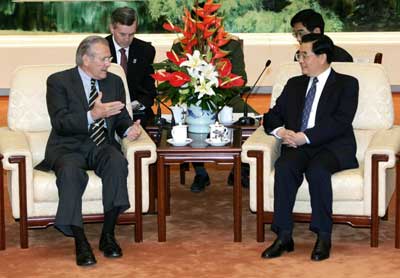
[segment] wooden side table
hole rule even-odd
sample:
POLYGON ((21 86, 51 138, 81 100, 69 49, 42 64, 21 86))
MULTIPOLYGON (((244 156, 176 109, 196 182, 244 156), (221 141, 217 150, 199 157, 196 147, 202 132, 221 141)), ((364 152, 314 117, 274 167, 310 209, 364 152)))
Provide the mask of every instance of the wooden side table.
POLYGON ((205 146, 195 147, 195 140, 191 145, 183 147, 175 147, 168 144, 167 139, 168 131, 164 130, 161 137, 157 150, 158 198, 157 197, 158 211, 158 241, 166 241, 166 215, 168 211, 169 197, 168 169, 169 165, 185 163, 186 162, 211 162, 229 164, 234 164, 233 206, 234 228, 234 242, 240 242, 242 236, 241 231, 242 189, 240 180, 241 156, 241 141, 242 137, 240 128, 233 128, 232 139, 228 145, 221 147, 215 147, 205 146))

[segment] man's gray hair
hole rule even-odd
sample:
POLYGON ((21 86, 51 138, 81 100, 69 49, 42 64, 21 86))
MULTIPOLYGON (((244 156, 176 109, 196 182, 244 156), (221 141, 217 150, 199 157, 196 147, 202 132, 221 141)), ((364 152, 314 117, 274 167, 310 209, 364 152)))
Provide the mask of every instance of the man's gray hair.
POLYGON ((83 63, 83 56, 85 55, 92 56, 93 54, 92 50, 92 46, 99 43, 105 45, 109 48, 109 44, 108 42, 105 38, 98 36, 94 35, 92 36, 86 37, 79 45, 76 52, 76 58, 75 56, 76 61, 76 65, 81 66, 83 63))

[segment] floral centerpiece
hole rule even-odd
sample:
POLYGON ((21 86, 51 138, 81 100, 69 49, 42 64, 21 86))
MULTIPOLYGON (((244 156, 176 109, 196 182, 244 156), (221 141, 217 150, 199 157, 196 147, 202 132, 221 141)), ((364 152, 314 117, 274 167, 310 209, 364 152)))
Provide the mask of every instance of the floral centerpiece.
POLYGON ((217 12, 221 5, 210 0, 206 0, 202 6, 196 0, 191 12, 185 7, 183 19, 184 27, 180 27, 168 22, 163 25, 164 29, 177 33, 181 50, 180 52, 172 50, 166 53, 167 59, 162 62, 153 65, 156 71, 152 76, 158 83, 157 89, 161 92, 161 98, 165 101, 171 100, 172 105, 181 104, 185 104, 188 106, 196 106, 204 110, 215 112, 233 97, 240 92, 245 82, 242 77, 231 72, 232 66, 229 56, 230 52, 220 49, 230 41, 231 35, 225 31, 222 22, 223 18, 218 16, 217 12))

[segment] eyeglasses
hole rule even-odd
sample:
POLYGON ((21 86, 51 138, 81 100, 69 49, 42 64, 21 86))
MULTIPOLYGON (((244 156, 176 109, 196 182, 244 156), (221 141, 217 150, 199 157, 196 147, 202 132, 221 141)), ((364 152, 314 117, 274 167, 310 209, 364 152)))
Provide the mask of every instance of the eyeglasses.
POLYGON ((312 56, 316 56, 316 54, 312 53, 297 52, 295 55, 295 57, 296 61, 300 61, 300 59, 305 60, 309 57, 312 56))
POLYGON ((308 32, 305 30, 296 30, 298 31, 293 31, 292 34, 293 37, 296 38, 300 37, 300 38, 309 33, 310 32, 308 32))
POLYGON ((111 63, 113 59, 113 58, 112 56, 108 57, 101 57, 94 55, 91 56, 91 57, 99 59, 102 63, 108 63, 106 62, 111 63))

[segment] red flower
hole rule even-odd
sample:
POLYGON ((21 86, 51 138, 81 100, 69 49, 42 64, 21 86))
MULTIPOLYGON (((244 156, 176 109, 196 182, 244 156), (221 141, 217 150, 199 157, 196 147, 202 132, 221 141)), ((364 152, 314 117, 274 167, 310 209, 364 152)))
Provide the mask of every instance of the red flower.
POLYGON ((187 60, 187 58, 183 57, 179 57, 172 49, 170 52, 169 50, 166 54, 169 60, 173 62, 175 64, 179 66, 182 62, 187 60))
POLYGON ((226 89, 234 87, 240 87, 244 85, 244 81, 241 76, 236 75, 231 73, 229 76, 229 78, 227 80, 223 81, 220 79, 220 87, 226 89))
POLYGON ((177 71, 179 72, 174 72, 170 74, 169 81, 170 84, 174 87, 180 87, 191 80, 190 76, 182 72, 177 71))
POLYGON ((232 64, 230 60, 226 58, 221 58, 216 64, 217 69, 220 77, 223 78, 229 76, 230 73, 231 75, 232 65, 232 64))
POLYGON ((172 31, 180 33, 182 32, 181 28, 178 28, 180 27, 174 25, 170 22, 169 21, 163 24, 163 28, 168 31, 169 31, 173 32, 172 31))
POLYGON ((168 81, 170 77, 171 74, 167 72, 162 71, 158 71, 155 73, 150 75, 154 78, 152 79, 154 79, 161 82, 168 81))

